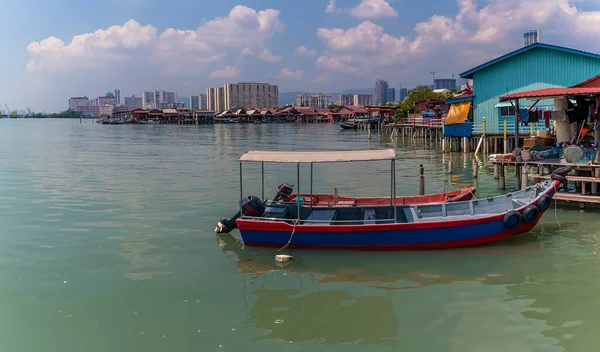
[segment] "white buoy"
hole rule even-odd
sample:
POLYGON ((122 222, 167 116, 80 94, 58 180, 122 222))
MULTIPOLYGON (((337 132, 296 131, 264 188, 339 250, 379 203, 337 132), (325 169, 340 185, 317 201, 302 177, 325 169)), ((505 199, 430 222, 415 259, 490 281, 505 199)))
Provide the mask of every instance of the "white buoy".
POLYGON ((287 262, 293 260, 293 258, 291 255, 279 254, 277 255, 275 255, 275 260, 278 262, 287 262))

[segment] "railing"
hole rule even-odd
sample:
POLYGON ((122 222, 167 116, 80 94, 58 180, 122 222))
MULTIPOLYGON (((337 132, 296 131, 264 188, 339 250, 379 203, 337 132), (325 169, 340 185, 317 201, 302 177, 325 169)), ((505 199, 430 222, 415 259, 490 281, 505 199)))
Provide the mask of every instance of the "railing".
POLYGON ((395 124, 404 127, 417 127, 438 128, 442 128, 442 119, 438 118, 434 118, 412 117, 404 118, 395 124))
MULTIPOLYGON (((365 219, 347 220, 332 220, 304 219, 300 219, 301 222, 307 222, 311 224, 317 223, 330 224, 354 224, 365 221, 365 219)), ((297 218, 290 219, 286 218, 259 217, 257 217, 244 215, 240 217, 240 219, 253 220, 257 220, 287 223, 293 226, 297 219, 297 218)), ((397 220, 393 219, 368 219, 369 222, 382 223, 388 224, 391 222, 395 224, 397 220)), ((309 225, 301 223, 299 225, 309 225)))

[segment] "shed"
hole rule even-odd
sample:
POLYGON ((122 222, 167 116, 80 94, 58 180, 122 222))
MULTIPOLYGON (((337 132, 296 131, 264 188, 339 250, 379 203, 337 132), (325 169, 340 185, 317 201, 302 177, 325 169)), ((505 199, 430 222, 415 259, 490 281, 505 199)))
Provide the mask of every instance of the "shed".
MULTIPOLYGON (((482 135, 482 122, 485 117, 487 134, 502 134, 504 121, 507 120, 507 132, 514 132, 515 122, 515 114, 509 103, 500 103, 499 96, 532 90, 548 88, 561 88, 570 87, 589 78, 600 74, 600 55, 584 51, 558 46, 541 43, 535 43, 504 55, 462 73, 459 77, 473 80, 473 135, 482 135)), ((553 104, 552 100, 539 101, 537 108, 552 109, 553 104)), ((527 107, 532 101, 522 101, 521 107, 527 107)), ((544 129, 543 123, 535 129, 544 129)))

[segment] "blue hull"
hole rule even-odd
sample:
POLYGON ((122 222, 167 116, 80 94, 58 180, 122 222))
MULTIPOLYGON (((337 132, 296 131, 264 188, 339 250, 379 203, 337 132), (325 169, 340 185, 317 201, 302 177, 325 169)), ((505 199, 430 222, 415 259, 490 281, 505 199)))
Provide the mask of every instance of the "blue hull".
MULTIPOLYGON (((307 232, 296 230, 292 238, 291 244, 293 247, 312 248, 367 249, 412 249, 435 248, 448 248, 479 245, 494 242, 516 234, 528 231, 535 226, 535 223, 531 225, 522 225, 514 230, 507 230, 501 219, 490 222, 464 226, 445 228, 414 229, 400 230, 382 230, 335 232, 307 232)), ((249 246, 269 246, 280 247, 286 245, 293 231, 268 231, 240 229, 241 236, 245 244, 249 246)))

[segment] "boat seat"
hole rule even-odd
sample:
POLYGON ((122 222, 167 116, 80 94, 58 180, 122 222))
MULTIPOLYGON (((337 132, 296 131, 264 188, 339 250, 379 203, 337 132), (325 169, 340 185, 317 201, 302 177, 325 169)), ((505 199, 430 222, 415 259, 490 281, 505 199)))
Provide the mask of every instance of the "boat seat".
POLYGON ((271 218, 285 218, 289 208, 287 207, 266 207, 264 217, 271 218))
POLYGON ((334 209, 314 209, 307 218, 304 223, 304 225, 330 225, 333 220, 335 216, 337 211, 334 209))
POLYGON ((519 208, 528 204, 528 203, 519 199, 512 199, 512 202, 515 208, 519 208))
POLYGON ((364 224, 376 224, 376 213, 375 208, 366 208, 364 211, 364 224))

